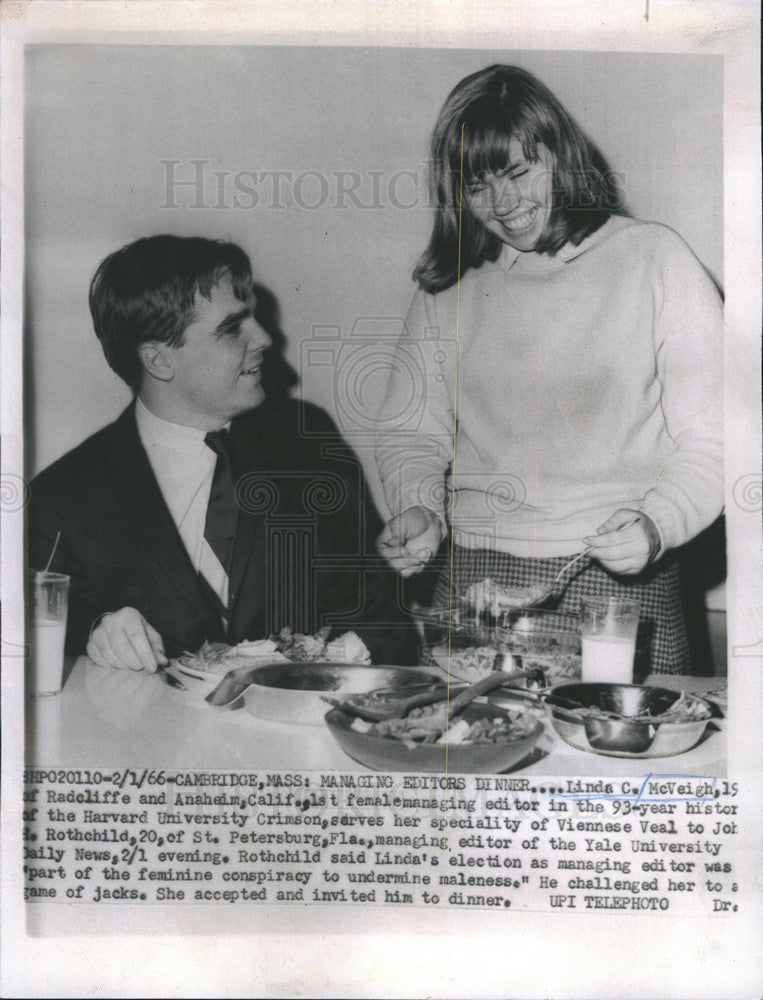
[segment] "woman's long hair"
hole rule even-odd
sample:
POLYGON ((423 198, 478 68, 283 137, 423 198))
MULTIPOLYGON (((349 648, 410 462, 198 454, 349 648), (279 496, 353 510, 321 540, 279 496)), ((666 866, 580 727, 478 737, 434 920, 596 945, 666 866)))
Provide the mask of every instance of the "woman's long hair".
MULTIPOLYGON (((454 88, 442 108, 432 135, 430 181, 436 214, 431 239, 412 276, 424 291, 437 292, 452 285, 458 278, 459 236, 459 202, 463 186, 487 173, 504 171, 509 162, 509 147, 512 140, 520 142, 525 160, 536 162, 540 143, 553 155, 553 202, 548 224, 535 250, 554 254, 568 242, 578 245, 585 237, 597 230, 617 207, 617 193, 595 162, 596 156, 590 144, 553 94, 531 74, 516 67, 497 64, 466 77, 454 88)), ((503 244, 483 227, 468 210, 461 213, 461 272, 498 258, 503 244)))

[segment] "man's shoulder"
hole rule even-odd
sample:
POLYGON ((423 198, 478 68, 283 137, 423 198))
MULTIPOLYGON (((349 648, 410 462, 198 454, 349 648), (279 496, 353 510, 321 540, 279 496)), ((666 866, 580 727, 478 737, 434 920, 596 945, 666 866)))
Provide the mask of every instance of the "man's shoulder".
POLYGON ((60 489, 69 484, 75 485, 95 477, 102 478, 120 439, 128 428, 132 408, 130 406, 113 422, 97 431, 44 469, 32 480, 32 491, 44 491, 50 489, 60 489))

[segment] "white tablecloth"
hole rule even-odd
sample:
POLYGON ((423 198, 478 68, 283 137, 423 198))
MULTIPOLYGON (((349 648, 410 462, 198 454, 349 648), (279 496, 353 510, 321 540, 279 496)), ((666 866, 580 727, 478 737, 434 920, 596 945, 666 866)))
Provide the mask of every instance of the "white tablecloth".
MULTIPOLYGON (((153 675, 97 667, 84 657, 76 661, 60 695, 27 700, 27 761, 28 765, 78 767, 144 767, 177 770, 359 771, 365 769, 342 751, 326 727, 289 725, 257 719, 245 708, 232 711, 211 707, 202 698, 209 687, 189 679, 187 693, 168 687, 153 675)), ((550 728, 532 754, 513 770, 516 775, 635 777, 651 773, 723 776, 726 772, 726 738, 722 719, 709 725, 700 744, 680 756, 635 760, 610 757, 576 750, 562 741, 550 728)), ((650 683, 698 693, 721 687, 720 679, 652 676, 650 683)))

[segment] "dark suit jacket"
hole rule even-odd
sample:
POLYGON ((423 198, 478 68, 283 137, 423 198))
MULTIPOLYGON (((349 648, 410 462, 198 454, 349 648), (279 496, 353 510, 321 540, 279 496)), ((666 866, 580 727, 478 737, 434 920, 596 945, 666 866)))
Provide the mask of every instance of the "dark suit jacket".
POLYGON ((266 403, 232 422, 230 439, 239 509, 238 527, 229 577, 229 624, 227 633, 185 550, 141 445, 132 404, 114 423, 101 430, 38 475, 32 483, 29 513, 29 564, 34 568, 45 566, 58 530, 62 533, 51 569, 72 576, 66 650, 72 653, 84 652, 92 625, 101 614, 127 606, 136 607, 162 636, 168 656, 198 649, 204 640, 238 641, 265 637, 287 625, 296 631, 311 632, 325 624, 335 625, 334 636, 351 628, 361 635, 377 663, 415 663, 416 634, 402 608, 400 579, 373 552, 373 539, 380 525, 369 500, 360 466, 322 410, 289 399, 266 403))

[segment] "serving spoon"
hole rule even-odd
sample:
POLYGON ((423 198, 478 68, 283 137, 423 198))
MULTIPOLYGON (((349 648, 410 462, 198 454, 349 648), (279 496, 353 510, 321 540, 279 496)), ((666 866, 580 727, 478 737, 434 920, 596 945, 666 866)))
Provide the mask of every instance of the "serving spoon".
MULTIPOLYGON (((565 581, 565 577, 577 563, 588 557, 593 545, 588 545, 567 562, 563 566, 548 585, 525 588, 516 592, 515 596, 504 593, 502 597, 502 602, 505 606, 500 614, 506 618, 514 619, 527 610, 541 607, 553 597, 560 597, 571 581, 571 577, 565 581)), ((622 530, 640 521, 640 516, 635 516, 624 523, 618 530, 622 530)), ((441 618, 437 624, 444 624, 441 618)), ((455 622, 456 627, 460 627, 460 623, 455 622)))
MULTIPOLYGON (((564 565, 548 586, 539 590, 532 600, 516 610, 522 610, 543 604, 550 598, 562 593, 567 586, 571 582, 571 578, 560 586, 561 582, 570 569, 582 559, 588 557, 593 545, 588 545, 564 565)), ((616 530, 622 530, 636 524, 640 519, 640 514, 629 519, 616 530)), ((512 608, 512 613, 516 609, 512 608)))
POLYGON ((541 605, 557 594, 561 594, 566 587, 566 582, 562 587, 561 583, 568 571, 582 559, 588 556, 591 546, 587 546, 584 550, 579 553, 566 563, 559 572, 547 586, 537 589, 534 595, 524 604, 512 610, 524 610, 541 605))
MULTIPOLYGON (((552 597, 561 594, 569 581, 562 586, 560 584, 567 572, 589 553, 590 545, 566 563, 548 585, 524 588, 512 594, 504 591, 501 597, 502 608, 497 617, 504 620, 515 619, 526 611, 542 606, 552 597)), ((474 624, 461 622, 457 614, 454 617, 454 609, 442 607, 419 613, 418 616, 424 623, 433 624, 443 627, 447 625, 455 634, 474 631, 474 624)))
MULTIPOLYGON (((444 682, 404 698, 385 698, 383 689, 372 693, 366 698, 380 702, 375 704, 360 700, 356 697, 343 700, 322 695, 322 700, 341 710, 371 722, 377 722, 398 718, 403 719, 413 708, 446 701, 449 691, 454 687, 444 682)), ((448 719, 457 714, 473 700, 488 691, 526 677, 536 677, 540 672, 534 668, 511 673, 495 670, 475 683, 465 688, 459 685, 457 689, 459 693, 448 703, 445 719, 448 719)), ((426 716, 415 719, 417 723, 426 724, 426 716)))

